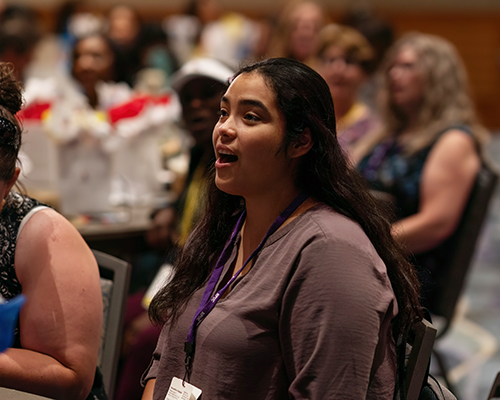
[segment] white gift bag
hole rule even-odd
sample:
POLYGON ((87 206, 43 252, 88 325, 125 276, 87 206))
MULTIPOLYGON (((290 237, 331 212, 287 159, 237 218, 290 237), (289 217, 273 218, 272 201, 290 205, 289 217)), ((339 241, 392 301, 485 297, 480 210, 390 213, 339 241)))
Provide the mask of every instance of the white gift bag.
POLYGON ((79 138, 59 146, 59 184, 60 204, 62 213, 68 215, 95 213, 111 211, 109 199, 111 184, 111 156, 103 150, 99 139, 86 135, 80 135, 79 138))
POLYGON ((21 169, 20 180, 28 190, 41 190, 45 191, 56 192, 58 185, 58 175, 57 154, 58 150, 56 145, 46 134, 40 121, 25 121, 23 124, 24 131, 23 136, 21 163, 21 169))

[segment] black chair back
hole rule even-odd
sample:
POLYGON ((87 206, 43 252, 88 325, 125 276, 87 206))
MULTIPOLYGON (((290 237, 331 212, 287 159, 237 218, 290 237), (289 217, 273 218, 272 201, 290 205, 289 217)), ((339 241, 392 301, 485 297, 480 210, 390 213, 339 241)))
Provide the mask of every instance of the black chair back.
MULTIPOLYGON (((439 266, 440 269, 432 295, 433 299, 431 313, 442 317, 443 323, 438 332, 436 339, 441 338, 450 328, 457 304, 464 287, 479 236, 485 219, 487 215, 488 207, 497 185, 498 175, 490 166, 484 163, 479 171, 470 196, 457 230, 450 239, 453 251, 447 263, 439 266)), ((440 351, 434 347, 433 352, 435 359, 447 388, 452 392, 456 392, 453 383, 448 375, 446 364, 440 351)))
POLYGON ((123 331, 126 303, 126 299, 130 282, 131 268, 131 264, 125 261, 105 253, 96 250, 92 250, 100 271, 102 292, 105 318, 103 322, 103 331, 101 339, 101 346, 98 363, 98 366, 102 374, 104 386, 109 400, 113 400, 123 335, 123 331))
POLYGON ((411 332, 412 339, 410 344, 411 348, 406 366, 405 386, 406 392, 406 400, 418 400, 421 395, 423 385, 426 380, 434 342, 437 330, 428 320, 424 319, 414 323, 411 332))
MULTIPOLYGON (((431 312, 444 318, 447 325, 451 321, 459 298, 463 290, 479 236, 485 219, 487 215, 488 207, 498 181, 498 176, 488 164, 483 163, 475 182, 470 196, 457 230, 450 239, 454 253, 450 255, 447 265, 441 265, 433 296, 433 306, 431 312)), ((444 330, 440 330, 439 336, 444 335, 444 330)))

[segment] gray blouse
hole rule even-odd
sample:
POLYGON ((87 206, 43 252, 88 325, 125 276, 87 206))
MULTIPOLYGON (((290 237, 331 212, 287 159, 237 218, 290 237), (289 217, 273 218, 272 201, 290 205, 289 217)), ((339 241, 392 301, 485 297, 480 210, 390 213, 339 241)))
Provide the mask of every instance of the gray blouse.
MULTIPOLYGON (((310 209, 270 236, 247 274, 238 280, 229 294, 221 300, 198 328, 191 383, 203 391, 202 399, 366 399, 392 399, 395 382, 396 360, 390 320, 397 314, 397 304, 384 264, 359 225, 322 204, 310 209)), ((143 382, 156 377, 154 400, 164 400, 173 376, 183 379, 185 354, 183 348, 190 325, 203 293, 203 288, 195 293, 175 327, 164 326, 151 362, 143 377, 143 382)), ((225 267, 226 272, 237 256, 237 242, 225 267)))

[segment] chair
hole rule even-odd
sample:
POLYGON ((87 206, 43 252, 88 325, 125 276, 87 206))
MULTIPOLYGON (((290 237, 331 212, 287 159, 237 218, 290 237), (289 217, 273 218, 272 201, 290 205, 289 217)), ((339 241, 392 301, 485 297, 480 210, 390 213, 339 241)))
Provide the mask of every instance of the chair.
POLYGON ((497 375, 495 380, 493 384, 487 400, 491 400, 500 398, 500 371, 497 375))
POLYGON ((419 398, 428 370, 434 342, 436 336, 437 330, 429 321, 423 319, 414 323, 412 329, 412 336, 411 349, 406 366, 405 387, 407 400, 416 400, 419 398))
MULTIPOLYGON (((450 256, 446 264, 440 266, 440 275, 436 280, 436 285, 433 291, 433 300, 431 314, 440 316, 443 321, 443 326, 436 335, 436 340, 443 337, 450 327, 457 303, 464 287, 475 249, 488 209, 489 204, 497 184, 498 175, 488 164, 483 163, 475 181, 472 191, 460 222, 456 230, 450 239, 454 251, 450 256)), ((448 378, 446 370, 441 354, 434 348, 434 355, 447 387, 453 392, 452 385, 448 378)))
POLYGON ((127 262, 105 253, 96 250, 92 250, 100 270, 101 280, 101 286, 103 297, 104 313, 103 330, 101 340, 101 347, 99 353, 98 366, 103 376, 103 380, 106 391, 110 400, 114 399, 114 393, 117 370, 122 342, 123 328, 127 295, 130 281, 131 265, 127 262))

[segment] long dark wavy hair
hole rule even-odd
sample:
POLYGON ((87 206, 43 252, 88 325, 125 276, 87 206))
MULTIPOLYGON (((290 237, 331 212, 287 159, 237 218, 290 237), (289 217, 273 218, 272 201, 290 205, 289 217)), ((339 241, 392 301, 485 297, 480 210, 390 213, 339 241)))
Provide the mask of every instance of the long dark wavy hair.
MULTIPOLYGON (((277 107, 286 120, 286 130, 282 150, 295 143, 306 128, 310 130, 314 144, 309 152, 302 156, 296 172, 296 185, 298 189, 315 199, 330 206, 336 211, 355 221, 361 226, 385 264, 398 304, 399 312, 393 321, 393 334, 398 343, 398 365, 403 366, 404 346, 411 324, 421 316, 419 297, 420 285, 414 268, 405 257, 400 244, 393 239, 389 219, 379 202, 372 197, 364 180, 349 163, 337 141, 333 103, 328 86, 320 75, 302 63, 290 59, 276 58, 259 62, 242 68, 232 79, 242 74, 259 74, 275 94, 277 107)), ((176 262, 174 279, 154 297, 149 310, 151 319, 158 323, 175 322, 192 294, 207 281, 244 205, 244 198, 227 194, 216 188, 213 169, 209 178, 204 216, 193 232, 176 262)))

